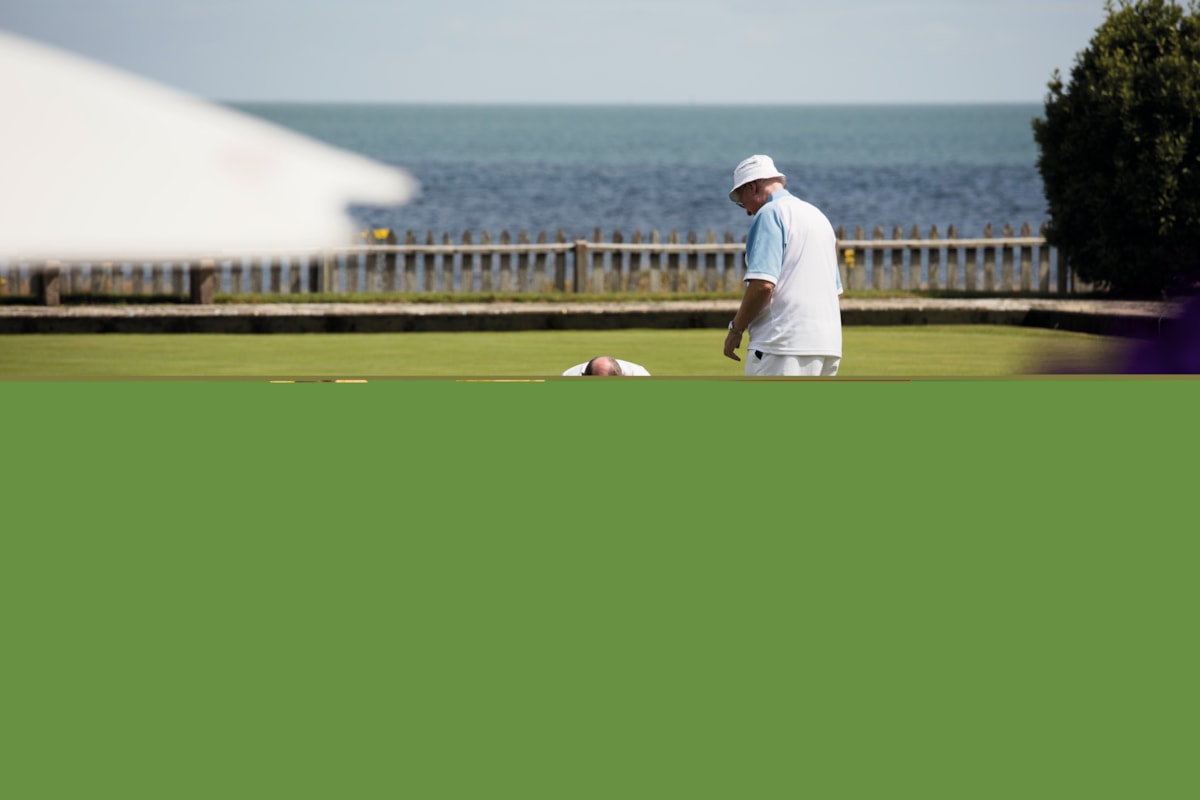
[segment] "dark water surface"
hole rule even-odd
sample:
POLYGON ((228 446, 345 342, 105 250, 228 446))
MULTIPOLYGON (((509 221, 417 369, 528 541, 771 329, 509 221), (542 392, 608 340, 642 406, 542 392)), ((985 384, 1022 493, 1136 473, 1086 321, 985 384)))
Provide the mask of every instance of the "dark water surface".
POLYGON ((1043 111, 1040 105, 715 107, 695 106, 475 106, 237 104, 238 108, 318 138, 407 169, 422 182, 422 196, 400 208, 366 208, 355 211, 365 225, 460 236, 463 231, 564 231, 571 236, 642 230, 745 233, 749 219, 726 199, 734 164, 751 153, 768 153, 788 177, 790 190, 821 207, 835 225, 871 229, 919 226, 924 236, 934 224, 943 236, 952 223, 960 236, 980 236, 987 224, 1039 227, 1047 216, 1030 121, 1043 111))

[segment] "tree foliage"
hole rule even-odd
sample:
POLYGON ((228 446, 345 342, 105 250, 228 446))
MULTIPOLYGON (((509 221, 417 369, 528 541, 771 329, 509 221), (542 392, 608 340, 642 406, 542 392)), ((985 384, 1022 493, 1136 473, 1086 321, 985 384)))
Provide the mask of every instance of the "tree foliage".
POLYGON ((1047 237, 1081 278, 1120 295, 1144 295, 1177 291, 1200 278, 1200 7, 1197 0, 1189 0, 1187 10, 1163 0, 1107 1, 1107 15, 1087 48, 1078 54, 1067 85, 1057 70, 1050 81, 1044 119, 1033 120, 1034 136, 1041 150, 1038 161, 1050 215, 1047 237))

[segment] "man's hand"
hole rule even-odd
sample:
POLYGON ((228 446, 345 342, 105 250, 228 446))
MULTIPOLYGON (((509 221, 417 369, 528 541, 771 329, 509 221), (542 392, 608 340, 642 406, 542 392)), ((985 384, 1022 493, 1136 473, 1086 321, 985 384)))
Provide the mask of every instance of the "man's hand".
POLYGON ((741 360, 735 351, 740 345, 743 333, 729 329, 724 346, 724 356, 739 362, 741 360))
POLYGON ((759 279, 750 279, 747 284, 738 312, 730 324, 729 331, 725 341, 724 356, 740 362, 740 357, 736 355, 735 351, 740 345, 744 330, 739 330, 734 326, 738 319, 745 320, 744 325, 748 327, 751 323, 770 302, 772 297, 775 284, 771 282, 759 279))

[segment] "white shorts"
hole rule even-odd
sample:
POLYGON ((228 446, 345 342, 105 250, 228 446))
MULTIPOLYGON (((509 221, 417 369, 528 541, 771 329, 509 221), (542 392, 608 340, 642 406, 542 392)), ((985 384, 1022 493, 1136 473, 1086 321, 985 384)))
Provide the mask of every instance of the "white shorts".
POLYGON ((825 377, 836 376, 840 362, 840 356, 778 355, 751 350, 746 356, 745 376, 790 376, 825 377))

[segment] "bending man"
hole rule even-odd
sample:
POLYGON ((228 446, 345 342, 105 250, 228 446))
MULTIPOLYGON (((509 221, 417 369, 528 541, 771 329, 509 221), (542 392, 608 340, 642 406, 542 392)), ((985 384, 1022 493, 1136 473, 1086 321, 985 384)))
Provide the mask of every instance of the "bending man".
POLYGON ((837 240, 830 222, 817 207, 791 194, 786 188, 786 178, 767 155, 753 155, 737 165, 729 198, 754 218, 747 238, 745 290, 738 312, 728 326, 723 355, 736 361, 743 334, 749 332, 745 370, 747 376, 836 376, 843 351, 839 297, 843 290, 837 266, 837 240))
POLYGON ((597 356, 587 362, 576 365, 561 373, 565 376, 650 376, 645 367, 635 363, 607 356, 597 356))

